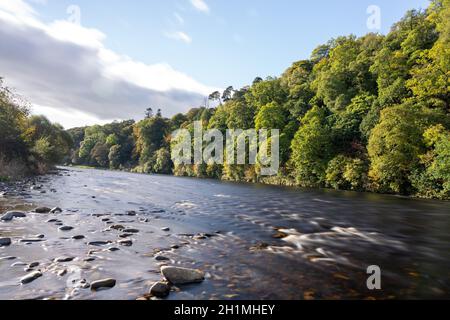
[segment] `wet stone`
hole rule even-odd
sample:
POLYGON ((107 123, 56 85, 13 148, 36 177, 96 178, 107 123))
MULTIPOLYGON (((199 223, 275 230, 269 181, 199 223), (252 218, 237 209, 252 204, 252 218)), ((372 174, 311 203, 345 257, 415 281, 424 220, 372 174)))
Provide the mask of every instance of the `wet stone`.
POLYGON ((51 208, 50 213, 54 214, 57 213, 62 213, 62 209, 58 207, 56 207, 52 209, 51 208))
POLYGON ((58 263, 70 262, 74 260, 76 258, 74 257, 58 257, 60 258, 56 258, 54 261, 58 263))
POLYGON ((111 278, 106 278, 108 279, 104 279, 92 282, 91 285, 91 290, 95 291, 103 289, 113 288, 116 284, 116 280, 111 278))
POLYGON ((185 284, 202 282, 204 279, 204 272, 200 270, 169 266, 162 266, 161 271, 162 275, 171 283, 176 285, 179 284, 185 284))
POLYGON ((42 274, 40 271, 33 271, 20 279, 20 282, 23 284, 27 284, 32 282, 43 275, 42 274))
POLYGON ((34 211, 35 213, 46 214, 51 212, 49 211, 53 210, 47 207, 39 207, 35 209, 34 211))
POLYGON ((85 236, 83 235, 76 235, 71 238, 74 240, 80 240, 85 239, 85 236))
POLYGON ((149 293, 153 296, 160 298, 164 298, 168 296, 170 292, 170 287, 167 283, 159 281, 159 282, 154 283, 151 287, 149 291, 149 293))
POLYGON ((58 229, 61 231, 70 231, 74 229, 73 227, 69 226, 63 226, 58 229))

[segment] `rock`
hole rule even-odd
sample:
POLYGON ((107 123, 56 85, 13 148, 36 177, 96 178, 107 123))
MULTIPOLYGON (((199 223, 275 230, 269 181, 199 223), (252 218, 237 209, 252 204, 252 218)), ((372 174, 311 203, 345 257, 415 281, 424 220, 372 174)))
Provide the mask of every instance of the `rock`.
POLYGON ((170 231, 170 228, 168 227, 163 227, 165 228, 161 228, 161 230, 166 232, 170 231))
POLYGON ((52 209, 51 208, 50 213, 54 214, 57 213, 62 213, 62 209, 58 207, 56 207, 52 209))
POLYGON ((110 241, 91 241, 93 242, 89 242, 88 245, 93 246, 102 246, 107 245, 111 243, 110 241))
POLYGON ((51 209, 47 207, 39 207, 35 209, 34 212, 42 214, 45 214, 50 213, 51 209))
POLYGON ((75 235, 77 236, 73 236, 72 239, 75 240, 81 240, 85 238, 85 236, 83 235, 75 235))
POLYGON ((125 227, 121 225, 113 225, 109 227, 110 229, 117 230, 121 230, 125 229, 125 227))
POLYGON ((56 258, 54 261, 59 263, 70 262, 74 260, 76 258, 72 257, 58 257, 60 258, 56 258))
POLYGON ((33 262, 29 264, 28 267, 29 268, 34 268, 40 265, 40 263, 38 262, 33 262))
POLYGON ((60 220, 56 219, 50 219, 45 222, 50 223, 60 222, 60 220))
POLYGON ((128 211, 125 213, 129 216, 136 216, 136 212, 134 211, 128 211))
POLYGON ((41 239, 45 238, 45 235, 43 234, 39 234, 34 237, 36 238, 41 239))
POLYGON ((134 234, 127 233, 123 233, 125 234, 120 234, 119 237, 122 238, 127 238, 133 235, 134 234))
POLYGON ((23 284, 27 284, 33 281, 42 276, 42 273, 39 271, 33 271, 20 279, 20 282, 23 284))
POLYGON ((62 277, 63 276, 67 274, 67 269, 63 269, 58 272, 58 276, 62 277))
POLYGON ((69 226, 62 226, 58 229, 61 231, 70 231, 74 229, 73 227, 69 226))
POLYGON ((9 211, 11 212, 6 212, 0 219, 0 220, 5 221, 10 221, 14 218, 22 218, 26 217, 26 214, 23 212, 9 211))
POLYGON ((179 284, 185 284, 202 282, 204 279, 204 273, 200 270, 184 268, 179 267, 167 266, 162 266, 161 271, 162 275, 171 283, 176 285, 179 284))
POLYGON ((166 257, 161 255, 157 255, 156 257, 155 255, 155 260, 158 261, 169 261, 170 259, 166 257))
POLYGON ((107 278, 107 279, 100 280, 92 282, 91 285, 91 290, 95 291, 101 289, 105 289, 114 287, 116 284, 116 280, 111 278, 107 278))
POLYGON ((125 239, 123 240, 118 241, 118 245, 119 244, 123 246, 132 246, 133 243, 132 240, 125 239))
POLYGON ((85 262, 90 262, 95 261, 95 257, 88 257, 83 260, 85 262))
POLYGON ((128 229, 124 229, 123 232, 126 233, 131 233, 136 234, 134 233, 139 233, 139 230, 137 229, 130 228, 128 229))
POLYGON ((153 296, 160 298, 163 298, 168 296, 170 292, 170 286, 166 283, 160 281, 155 283, 151 286, 149 293, 153 296))
POLYGON ((9 261, 17 259, 17 257, 11 256, 5 256, 7 257, 2 257, 1 256, 0 261, 9 261))
POLYGON ((20 239, 19 242, 22 243, 33 243, 45 241, 43 239, 39 238, 26 238, 24 239, 20 239))
POLYGON ((11 243, 11 238, 0 238, 0 246, 9 246, 11 243))
POLYGON ((173 245, 172 244, 171 249, 178 249, 181 247, 178 245, 173 245))
POLYGON ((120 250, 120 249, 116 247, 114 247, 106 249, 111 252, 115 252, 120 250))

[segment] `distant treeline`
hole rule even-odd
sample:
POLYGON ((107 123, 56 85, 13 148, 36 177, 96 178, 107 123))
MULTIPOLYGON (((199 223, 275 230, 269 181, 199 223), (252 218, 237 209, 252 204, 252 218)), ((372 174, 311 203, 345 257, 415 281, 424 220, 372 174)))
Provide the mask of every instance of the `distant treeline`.
POLYGON ((46 172, 56 164, 61 163, 67 160, 73 146, 73 142, 70 134, 63 129, 60 125, 52 124, 49 120, 42 116, 29 116, 29 109, 26 102, 2 85, 2 80, 0 77, 0 181, 20 178, 32 174, 41 174, 46 172))
POLYGON ((149 109, 145 119, 136 123, 132 121, 69 130, 75 142, 72 163, 147 173, 171 173, 181 176, 207 177, 238 181, 257 181, 304 186, 403 194, 446 199, 450 199, 450 95, 449 91, 450 61, 450 0, 432 1, 427 11, 409 11, 400 22, 394 25, 388 35, 369 34, 360 38, 350 36, 334 39, 314 50, 310 59, 296 62, 278 78, 256 78, 252 85, 236 90, 231 86, 222 93, 214 92, 208 98, 216 108, 200 107, 167 119, 149 109), (193 122, 199 120, 208 128, 227 129, 281 129, 281 154, 282 168, 277 177, 268 178, 260 177, 254 165, 173 165, 170 158, 171 132, 179 127, 193 130, 193 122))

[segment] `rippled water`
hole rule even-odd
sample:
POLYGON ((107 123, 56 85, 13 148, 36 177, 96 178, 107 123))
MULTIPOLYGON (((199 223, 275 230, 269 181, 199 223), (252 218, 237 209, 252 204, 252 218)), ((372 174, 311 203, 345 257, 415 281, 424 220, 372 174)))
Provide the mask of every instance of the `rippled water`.
MULTIPOLYGON (((31 198, 26 200, 28 206, 44 205, 52 207, 58 206, 66 210, 57 218, 76 229, 63 233, 49 221, 50 217, 35 214, 9 223, 0 223, 0 233, 15 236, 13 245, 0 249, 0 257, 17 256, 15 261, 0 260, 0 298, 135 299, 146 293, 152 282, 161 279, 159 271, 161 263, 153 259, 158 252, 171 259, 163 264, 200 268, 206 272, 208 278, 203 283, 180 288, 169 299, 354 299, 450 298, 450 203, 380 195, 227 183, 217 181, 78 169, 70 169, 64 175, 47 177, 44 188, 47 192, 31 191, 31 198), (118 223, 140 230, 132 236, 133 245, 113 252, 106 249, 115 247, 118 234, 105 229, 112 223, 118 223), (96 293, 76 287, 80 278, 92 281, 106 277, 116 278, 119 284, 113 289, 96 293), (28 285, 18 285, 19 279, 25 274, 23 266, 10 266, 17 261, 40 263, 44 276, 28 285), (366 268, 371 265, 379 265, 382 271, 382 291, 369 291, 366 286, 366 268), (22 244, 19 239, 45 233, 45 242, 22 244), (51 261, 56 257, 68 255, 76 257, 73 262, 61 264, 51 261), (86 241, 113 241, 108 247, 88 247, 86 241), (91 249, 96 249, 94 261, 84 261, 91 249), (85 234, 87 240, 73 241, 71 235, 85 234), (124 215, 129 210, 137 211, 137 216, 124 215), (63 276, 57 276, 64 267, 68 273, 63 276), (170 227, 170 232, 161 231, 162 227, 170 227), (204 237, 192 236, 206 232, 204 237)), ((22 208, 23 204, 9 199, 0 201, 0 206, 22 208)))

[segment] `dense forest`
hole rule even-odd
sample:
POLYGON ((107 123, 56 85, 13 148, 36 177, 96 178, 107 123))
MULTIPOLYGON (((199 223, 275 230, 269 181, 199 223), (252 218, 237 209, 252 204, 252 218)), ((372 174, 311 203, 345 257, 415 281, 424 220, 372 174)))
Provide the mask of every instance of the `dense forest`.
POLYGON ((42 116, 30 116, 28 104, 19 96, 15 94, 9 89, 2 85, 2 80, 0 77, 0 181, 22 178, 29 175, 45 173, 55 165, 62 163, 67 160, 73 145, 72 139, 69 133, 61 126, 57 124, 52 124, 49 120, 42 116))
POLYGON ((433 0, 425 11, 412 10, 406 13, 402 20, 395 24, 388 35, 373 34, 357 37, 352 35, 333 39, 315 49, 309 59, 296 62, 279 77, 256 78, 251 85, 238 89, 231 86, 220 92, 213 92, 204 106, 190 109, 186 114, 178 114, 169 119, 162 116, 163 105, 147 109, 144 119, 138 122, 131 120, 68 130, 71 137, 66 137, 58 125, 53 125, 41 117, 28 117, 25 109, 17 108, 8 103, 7 91, 2 90, 0 122, 0 148, 8 151, 2 162, 17 156, 33 163, 56 163, 64 158, 69 140, 74 140, 69 162, 75 165, 84 165, 146 173, 161 173, 181 176, 206 177, 237 181, 257 182, 411 195, 431 198, 450 199, 450 0, 433 0), (255 165, 174 165, 171 160, 171 133, 178 128, 193 130, 193 122, 202 120, 204 127, 218 129, 281 129, 280 148, 281 169, 276 177, 261 177, 255 165))

